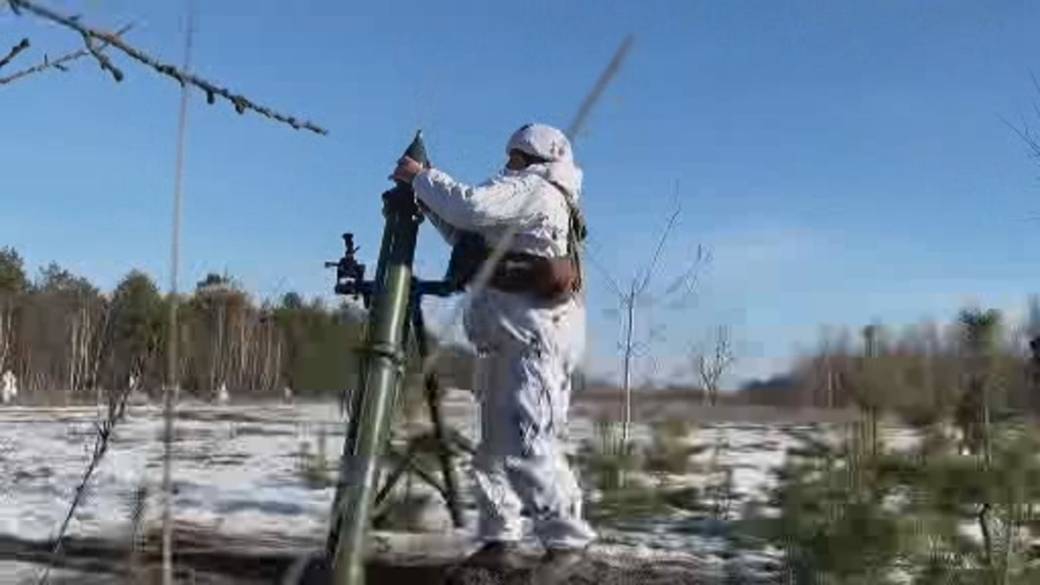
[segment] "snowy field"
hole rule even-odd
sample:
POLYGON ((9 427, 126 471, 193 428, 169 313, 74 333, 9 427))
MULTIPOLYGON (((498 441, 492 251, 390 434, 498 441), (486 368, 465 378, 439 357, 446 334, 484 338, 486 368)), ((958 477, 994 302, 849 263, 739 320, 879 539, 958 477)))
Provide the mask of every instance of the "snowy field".
MULTIPOLYGON (((326 530, 333 491, 328 482, 315 480, 303 470, 321 456, 332 469, 342 444, 343 425, 337 404, 296 404, 224 405, 186 404, 179 408, 174 465, 176 521, 221 535, 251 537, 261 533, 319 542, 326 530)), ((0 407, 0 535, 43 541, 54 537, 90 456, 97 413, 94 408, 26 408, 0 407)), ((160 411, 154 406, 135 406, 117 428, 110 449, 91 481, 88 497, 78 509, 68 534, 128 539, 134 509, 142 506, 145 526, 158 526, 162 452, 160 411)), ((825 435, 823 427, 805 424, 760 424, 714 423, 695 426, 686 441, 710 446, 693 457, 692 473, 664 478, 640 473, 629 481, 652 489, 666 480, 670 487, 704 487, 728 473, 729 492, 739 505, 723 521, 734 520, 749 502, 766 503, 776 467, 782 464, 788 448, 797 447, 805 435, 825 435)), ((702 513, 674 508, 651 518, 617 518, 599 525, 603 546, 622 546, 638 555, 664 551, 692 554, 717 566, 719 576, 731 573, 736 562, 742 574, 766 576, 778 566, 779 552, 766 547, 734 551, 731 539, 702 513)), ((472 437, 477 415, 466 393, 453 393, 446 409, 453 425, 472 437)), ((0 583, 17 583, 35 568, 11 562, 0 555, 0 583)), ((577 418, 571 424, 571 448, 596 439, 593 421, 577 418)), ((446 515, 439 505, 430 505, 424 524, 428 530, 448 530, 446 515)), ((639 425, 634 434, 636 441, 650 442, 650 429, 639 425)), ((589 506, 593 507, 604 495, 589 488, 589 506)), ((473 508, 467 505, 467 522, 473 522, 473 508)))

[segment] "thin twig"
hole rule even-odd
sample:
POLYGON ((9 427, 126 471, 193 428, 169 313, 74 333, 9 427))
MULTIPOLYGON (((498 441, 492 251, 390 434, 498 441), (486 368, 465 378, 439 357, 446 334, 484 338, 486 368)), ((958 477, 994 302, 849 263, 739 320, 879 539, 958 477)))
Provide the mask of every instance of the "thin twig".
POLYGON ((62 552, 63 540, 75 512, 86 496, 88 486, 94 472, 107 452, 115 426, 124 418, 126 410, 126 404, 132 388, 128 385, 119 395, 110 398, 105 419, 95 422, 95 441, 93 447, 91 460, 85 470, 82 478, 75 490, 74 496, 58 532, 51 554, 50 560, 40 577, 38 584, 45 585, 48 581, 51 567, 55 565, 62 552))
POLYGON ((636 294, 642 294, 649 285, 653 272, 660 258, 662 251, 667 240, 676 223, 681 212, 681 207, 677 206, 675 210, 669 218, 666 226, 657 244, 650 262, 637 289, 636 294))
POLYGON ((29 40, 27 38, 23 38, 17 45, 13 46, 7 55, 0 59, 0 68, 2 68, 12 61, 19 53, 29 48, 30 44, 29 40))
POLYGON ((698 245, 696 254, 687 269, 678 275, 663 291, 663 296, 667 297, 681 290, 681 294, 676 298, 668 302, 666 306, 673 309, 682 308, 696 293, 696 289, 700 278, 701 270, 707 264, 711 262, 711 253, 705 250, 704 245, 698 245))
POLYGON ((1008 121, 1006 118, 1001 117, 1000 120, 1020 138, 1030 151, 1029 154, 1030 158, 1040 159, 1040 140, 1034 134, 1028 125, 1024 121, 1021 127, 1016 126, 1008 121))
POLYGON ((124 75, 121 70, 115 67, 107 56, 100 52, 94 42, 93 38, 86 33, 82 33, 82 37, 85 45, 90 54, 95 58, 102 70, 107 71, 111 74, 116 82, 122 82, 124 75))
MULTIPOLYGON (((14 73, 9 76, 0 78, 0 85, 7 84, 26 76, 53 68, 63 72, 67 70, 65 66, 68 63, 86 57, 92 53, 84 48, 66 54, 54 60, 49 60, 46 55, 41 63, 14 73)), ((132 28, 134 24, 129 24, 113 33, 117 36, 121 36, 132 28)), ((106 42, 103 42, 95 47, 98 52, 104 51, 110 44, 106 42)))
MULTIPOLYGON (((158 73, 173 79, 182 85, 194 86, 206 93, 208 103, 213 104, 218 96, 230 102, 239 114, 249 110, 297 129, 304 129, 324 136, 328 131, 308 121, 304 121, 275 111, 254 102, 241 94, 236 94, 211 82, 181 70, 172 65, 164 63, 125 42, 113 33, 83 25, 75 18, 64 15, 39 5, 30 0, 9 0, 11 7, 31 12, 37 16, 69 28, 88 38, 106 42, 131 58, 154 69, 158 73)), ((99 59, 103 67, 119 79, 113 69, 105 66, 103 61, 99 59)), ((92 51, 93 57, 98 58, 97 52, 92 51)))
MULTIPOLYGON (((1000 120, 1022 140, 1029 150, 1029 156, 1035 160, 1040 161, 1040 139, 1022 116, 1021 126, 1014 125, 1001 115, 1000 120)), ((1030 76, 1033 87, 1039 97, 1040 95, 1040 81, 1034 72, 1030 72, 1030 76)), ((1033 112, 1039 123, 1040 121, 1040 101, 1034 101, 1032 105, 1033 112)))
POLYGON ((730 341, 730 335, 727 327, 720 325, 716 330, 711 355, 707 355, 701 350, 695 350, 694 360, 697 372, 702 384, 706 399, 712 405, 716 405, 719 389, 719 382, 736 359, 734 355, 730 341))

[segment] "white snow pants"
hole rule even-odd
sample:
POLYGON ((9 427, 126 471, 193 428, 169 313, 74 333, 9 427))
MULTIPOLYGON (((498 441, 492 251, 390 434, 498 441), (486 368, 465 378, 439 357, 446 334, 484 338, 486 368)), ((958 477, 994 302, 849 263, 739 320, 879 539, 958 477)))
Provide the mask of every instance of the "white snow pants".
POLYGON ((473 462, 480 515, 478 535, 482 541, 518 541, 521 537, 521 510, 526 510, 532 518, 535 534, 548 548, 576 548, 586 546, 596 535, 581 516, 582 492, 567 462, 562 446, 571 389, 570 379, 584 348, 584 307, 577 302, 555 307, 540 307, 519 296, 490 290, 475 298, 466 317, 466 330, 479 352, 476 389, 481 408, 481 442, 473 462))

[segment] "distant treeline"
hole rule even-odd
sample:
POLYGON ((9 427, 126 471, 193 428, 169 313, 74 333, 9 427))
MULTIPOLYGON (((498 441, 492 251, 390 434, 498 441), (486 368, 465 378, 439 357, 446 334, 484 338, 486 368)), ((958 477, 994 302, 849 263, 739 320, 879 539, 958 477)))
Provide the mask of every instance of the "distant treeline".
POLYGON ((800 358, 789 373, 747 384, 732 398, 751 403, 832 408, 871 408, 912 419, 952 416, 965 407, 965 401, 978 400, 971 385, 984 384, 988 390, 985 399, 994 411, 1040 411, 1040 306, 1035 297, 1030 299, 1027 321, 1019 326, 1012 326, 998 310, 963 309, 954 322, 943 325, 929 322, 907 327, 897 332, 878 325, 871 325, 854 334, 845 329, 822 334, 818 349, 800 358))
MULTIPOLYGON (((787 373, 721 394, 720 403, 805 407, 874 409, 914 418, 952 415, 968 401, 981 400, 969 386, 983 384, 988 389, 984 398, 991 410, 1040 411, 1040 303, 1032 298, 1026 323, 1013 328, 999 312, 965 309, 952 324, 922 323, 896 332, 874 324, 857 333, 839 329, 823 335, 816 351, 803 355, 787 373)), ((0 372, 13 371, 23 392, 62 390, 72 395, 93 390, 125 388, 133 377, 146 393, 160 390, 166 379, 170 300, 147 274, 133 269, 109 293, 52 262, 30 279, 21 256, 12 248, 0 248, 0 372)), ((357 384, 357 351, 364 330, 364 311, 348 301, 330 308, 319 297, 308 301, 292 291, 273 301, 258 302, 227 276, 208 273, 189 294, 180 295, 178 315, 178 378, 183 391, 208 399, 224 384, 234 394, 280 393, 286 386, 299 395, 340 392, 357 384)), ((445 386, 470 387, 474 358, 464 347, 450 346, 442 350, 436 367, 445 386)), ((578 379, 577 399, 593 399, 618 392, 612 383, 578 379)), ((693 384, 677 383, 662 391, 679 399, 704 403, 706 395, 693 384)), ((411 355, 410 372, 418 371, 417 356, 411 355)), ((414 374, 408 386, 418 387, 414 374)))
MULTIPOLYGON (((53 263, 41 269, 33 279, 26 273, 22 257, 13 248, 0 248, 0 371, 13 371, 24 393, 61 390, 74 395, 100 389, 124 388, 135 378, 143 391, 154 392, 161 389, 166 379, 170 301, 150 276, 136 269, 127 274, 111 292, 103 292, 91 282, 53 263)), ((257 302, 230 277, 208 273, 190 293, 178 296, 178 378, 183 391, 206 398, 225 384, 232 394, 247 392, 256 395, 291 388, 296 394, 335 393, 356 385, 356 351, 364 330, 364 312, 348 302, 330 308, 318 298, 308 301, 291 291, 276 301, 257 302)), ((452 347, 445 351, 439 369, 449 385, 469 378, 471 366, 469 354, 462 348, 452 347)))
MULTIPOLYGON (((720 406, 755 405, 798 408, 865 409, 916 420, 957 416, 958 409, 975 409, 974 403, 984 399, 992 412, 1040 412, 1040 302, 1031 298, 1026 323, 1012 324, 997 310, 964 309, 948 324, 925 322, 895 330, 874 324, 857 331, 834 328, 822 334, 816 350, 803 353, 785 373, 743 384, 740 388, 722 392, 717 399, 720 406), (983 398, 976 389, 980 384, 988 388, 983 398)), ((676 380, 664 388, 638 388, 636 402, 647 399, 684 401, 708 405, 710 397, 696 384, 676 380)), ((610 403, 620 401, 621 392, 613 382, 599 378, 586 381, 576 397, 577 401, 610 403)))

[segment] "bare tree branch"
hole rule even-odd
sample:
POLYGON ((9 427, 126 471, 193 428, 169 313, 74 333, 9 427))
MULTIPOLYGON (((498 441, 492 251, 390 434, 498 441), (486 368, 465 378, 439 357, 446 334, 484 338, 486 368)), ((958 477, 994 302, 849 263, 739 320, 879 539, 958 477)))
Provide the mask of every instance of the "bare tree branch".
MULTIPOLYGON (((1040 160, 1040 138, 1038 138, 1026 122, 1023 121, 1021 126, 1014 125, 1005 118, 1001 117, 1001 121, 1020 138, 1029 150, 1029 154, 1030 158, 1036 159, 1040 160)), ((1040 118, 1040 113, 1038 113, 1038 118, 1040 118)))
POLYGON ((50 561, 42 573, 38 581, 38 585, 44 585, 48 582, 50 571, 62 554, 63 539, 78 507, 86 497, 87 489, 94 472, 107 452, 115 426, 124 418, 126 410, 126 404, 133 387, 129 385, 117 395, 110 396, 105 419, 95 422, 95 439, 91 458, 76 489, 68 510, 60 527, 52 548, 50 561))
POLYGON ((230 102, 239 114, 249 110, 297 129, 304 129, 324 136, 328 131, 308 121, 303 121, 291 116, 285 115, 258 104, 240 94, 236 94, 211 82, 181 70, 172 65, 164 63, 136 48, 127 44, 116 34, 87 26, 80 23, 77 18, 64 15, 42 6, 30 0, 8 0, 14 10, 24 10, 42 18, 76 31, 86 39, 87 49, 99 62, 102 68, 110 72, 118 82, 123 74, 108 62, 92 44, 94 40, 106 42, 131 58, 152 68, 159 73, 175 80, 182 85, 190 85, 198 88, 206 93, 208 103, 213 104, 218 96, 230 102))
POLYGON ((111 63, 110 59, 99 50, 92 37, 85 33, 81 33, 85 45, 90 54, 95 58, 102 70, 107 71, 111 74, 116 82, 122 82, 124 75, 121 70, 117 68, 111 63))
MULTIPOLYGON (((607 270, 593 259, 593 266, 600 270, 612 288, 619 302, 619 308, 624 309, 623 339, 619 347, 622 353, 622 392, 624 398, 622 420, 622 444, 628 447, 632 413, 632 381, 633 359, 650 357, 651 363, 650 371, 655 372, 659 369, 651 352, 651 343, 661 336, 650 326, 646 343, 635 339, 636 307, 651 308, 656 302, 647 292, 667 241, 677 222, 682 210, 678 197, 678 181, 675 192, 675 209, 670 216, 648 262, 642 272, 638 271, 629 284, 627 292, 622 290, 618 283, 607 270)), ((696 275, 703 258, 703 248, 698 245, 698 254, 692 266, 684 271, 682 275, 665 289, 664 297, 685 285, 689 295, 696 281, 696 275)))
MULTIPOLYGON (((32 67, 14 73, 9 76, 0 78, 0 85, 7 84, 26 76, 53 68, 63 72, 67 70, 65 66, 68 63, 82 58, 92 54, 85 48, 70 52, 52 61, 45 55, 42 62, 32 67)), ((115 36, 121 36, 131 29, 133 25, 129 24, 116 31, 115 36)), ((103 42, 95 47, 98 52, 104 51, 110 44, 106 42, 103 42)))
MULTIPOLYGON (((1006 118, 1000 117, 1001 121, 1021 139, 1028 149, 1030 158, 1040 163, 1040 139, 1030 125, 1023 117, 1019 125, 1012 124, 1006 118)), ((1035 73, 1030 72, 1031 81, 1034 89, 1038 97, 1032 104, 1033 113, 1038 123, 1040 123, 1040 82, 1035 73)))
POLYGON ((23 38, 17 45, 13 46, 7 55, 0 59, 0 68, 2 68, 8 64, 19 54, 23 51, 29 48, 30 44, 29 40, 27 38, 23 38))
POLYGON ((694 364, 705 393, 705 400, 713 406, 717 403, 720 381, 735 360, 730 341, 729 328, 721 325, 716 328, 711 349, 707 352, 700 350, 695 350, 693 357, 694 364))
POLYGON ((679 292, 678 298, 671 300, 666 304, 667 308, 676 309, 683 308, 686 304, 696 293, 696 287, 699 282, 702 268, 712 260, 711 253, 704 246, 699 244, 695 255, 689 266, 674 279, 664 290, 663 296, 667 297, 679 292))
POLYGON ((664 230, 657 244, 650 262, 637 289, 637 294, 644 292, 649 285, 653 271, 656 267, 665 244, 671 232, 674 227, 681 212, 681 207, 677 206, 675 210, 670 217, 664 230))

